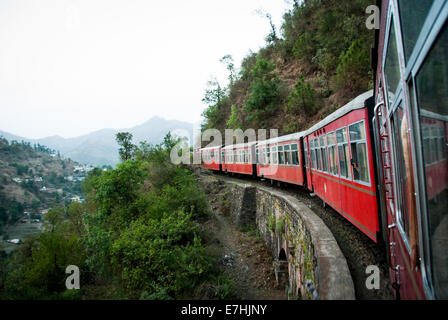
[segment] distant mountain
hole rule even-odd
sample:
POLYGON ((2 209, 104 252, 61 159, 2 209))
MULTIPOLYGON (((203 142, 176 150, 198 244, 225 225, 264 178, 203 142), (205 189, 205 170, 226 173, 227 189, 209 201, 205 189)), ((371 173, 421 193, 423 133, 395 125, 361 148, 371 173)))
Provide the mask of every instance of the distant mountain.
POLYGON ((78 162, 95 166, 110 165, 114 166, 119 162, 118 149, 118 145, 115 140, 116 133, 121 132, 129 132, 133 134, 133 140, 135 145, 142 141, 146 141, 152 144, 157 144, 162 142, 164 137, 169 131, 182 130, 189 132, 191 142, 192 140, 193 125, 186 122, 172 120, 168 120, 158 117, 154 117, 141 125, 132 128, 116 130, 114 129, 104 129, 85 135, 79 137, 66 139, 59 136, 53 136, 40 139, 29 139, 11 134, 6 132, 0 131, 0 135, 11 142, 13 140, 30 142, 32 144, 37 143, 59 151, 63 156, 68 157, 78 162))

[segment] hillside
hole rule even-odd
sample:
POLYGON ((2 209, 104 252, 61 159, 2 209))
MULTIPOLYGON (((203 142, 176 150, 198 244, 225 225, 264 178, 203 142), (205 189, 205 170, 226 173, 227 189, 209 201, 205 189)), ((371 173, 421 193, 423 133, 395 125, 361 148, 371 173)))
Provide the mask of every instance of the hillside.
POLYGON ((158 117, 154 117, 148 121, 132 128, 116 130, 117 129, 103 129, 89 134, 74 138, 64 138, 59 136, 55 136, 39 139, 29 139, 22 137, 13 135, 9 133, 0 131, 0 136, 4 136, 7 140, 25 141, 34 144, 38 143, 59 151, 64 156, 72 159, 81 163, 96 166, 110 165, 114 166, 120 161, 117 153, 118 145, 115 139, 115 135, 119 132, 129 132, 134 135, 133 142, 138 145, 139 142, 146 141, 154 145, 162 142, 164 137, 168 132, 176 130, 185 130, 191 134, 193 130, 193 125, 189 123, 178 121, 168 120, 158 117))
POLYGON ((33 146, 28 143, 9 142, 0 137, 0 229, 6 224, 12 224, 22 217, 25 210, 37 215, 40 211, 48 208, 55 203, 70 202, 70 198, 82 195, 80 184, 88 169, 69 159, 63 159, 51 149, 38 145, 33 146))
POLYGON ((279 134, 286 134, 306 129, 360 94, 372 87, 372 73, 370 69, 370 50, 374 41, 374 31, 368 30, 365 25, 366 17, 365 10, 370 3, 368 0, 311 0, 307 1, 295 1, 294 8, 285 14, 279 35, 275 26, 266 38, 266 46, 258 51, 247 56, 243 61, 238 71, 234 67, 232 57, 226 56, 221 60, 230 72, 228 87, 215 82, 206 89, 204 101, 208 106, 203 115, 204 121, 202 129, 215 128, 222 130, 228 128, 279 129, 279 134))

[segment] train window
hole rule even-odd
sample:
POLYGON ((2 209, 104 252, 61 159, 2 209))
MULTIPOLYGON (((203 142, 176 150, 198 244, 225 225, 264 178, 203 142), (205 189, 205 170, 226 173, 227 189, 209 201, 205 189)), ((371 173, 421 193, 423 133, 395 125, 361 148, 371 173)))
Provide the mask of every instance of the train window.
POLYGON ((322 164, 322 171, 327 172, 328 172, 328 164, 327 155, 326 140, 326 136, 324 135, 320 137, 320 141, 322 164))
POLYGON ((345 127, 336 131, 336 134, 338 146, 338 153, 340 173, 340 176, 349 179, 351 179, 351 171, 349 166, 350 164, 350 156, 347 136, 347 132, 345 127))
POLYGON ((308 148, 307 143, 308 142, 304 141, 304 153, 305 167, 308 168, 309 168, 308 152, 308 148))
POLYGON ((299 154, 298 146, 297 144, 293 144, 291 147, 292 153, 291 151, 292 157, 292 164, 295 165, 299 166, 300 165, 299 154))
POLYGON ((393 142, 394 144, 394 149, 396 168, 395 172, 396 182, 396 209, 399 223, 404 231, 407 239, 409 239, 409 224, 408 203, 405 191, 406 191, 406 185, 409 183, 405 168, 405 162, 403 144, 401 132, 403 123, 404 111, 401 101, 394 114, 392 120, 392 124, 394 136, 393 142))
POLYGON ((291 165, 292 163, 291 153, 290 149, 290 145, 286 145, 284 146, 285 158, 285 164, 287 165, 291 165))
MULTIPOLYGON (((441 299, 448 299, 448 255, 448 172, 447 160, 436 164, 429 165, 424 168, 426 196, 425 202, 428 222, 427 231, 427 239, 430 250, 426 266, 432 282, 436 298, 441 299)), ((448 119, 448 29, 446 24, 415 78, 416 98, 419 109, 419 118, 421 127, 429 126, 438 127, 445 132, 443 138, 445 147, 448 142, 446 131, 448 119)), ((428 151, 423 154, 424 163, 427 163, 428 151)), ((433 148, 431 144, 426 147, 433 148)))
POLYGON ((267 164, 271 164, 272 163, 271 158, 271 153, 270 148, 267 148, 267 164))
POLYGON ((429 11, 434 1, 435 0, 398 0, 399 7, 401 24, 402 26, 401 30, 402 30, 405 53, 406 60, 408 61, 411 55, 429 11))
POLYGON ((389 103, 392 103, 394 96, 399 84, 400 80, 400 74, 399 61, 397 47, 396 36, 393 19, 392 15, 392 21, 390 29, 387 52, 385 66, 385 75, 389 100, 389 103))
POLYGON ((317 169, 317 170, 321 171, 322 169, 321 154, 319 144, 319 140, 316 138, 314 141, 315 149, 314 151, 316 155, 317 169))
POLYGON ((316 163, 316 159, 314 145, 314 140, 310 140, 310 149, 312 165, 312 169, 317 169, 316 163))
POLYGON ((279 163, 280 164, 282 165, 285 164, 284 157, 283 146, 278 146, 279 163))
POLYGON ((274 164, 278 164, 278 156, 277 147, 272 147, 272 163, 274 164))
POLYGON ((256 152, 256 164, 259 164, 259 150, 257 147, 256 152))
POLYGON ((354 124, 349 126, 350 138, 351 152, 352 156, 351 165, 353 169, 353 176, 354 180, 363 182, 370 183, 367 151, 366 134, 364 121, 354 124))
POLYGON ((338 169, 336 151, 336 136, 334 132, 333 133, 329 133, 327 136, 327 140, 329 157, 329 165, 330 173, 334 175, 338 175, 338 169))

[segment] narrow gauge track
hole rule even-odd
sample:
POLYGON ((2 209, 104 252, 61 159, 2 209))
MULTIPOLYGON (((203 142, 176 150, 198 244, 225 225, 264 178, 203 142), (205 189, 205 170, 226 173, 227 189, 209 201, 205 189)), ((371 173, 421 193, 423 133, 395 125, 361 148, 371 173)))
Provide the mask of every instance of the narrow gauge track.
POLYGON ((261 181, 257 178, 235 174, 234 175, 211 171, 201 168, 201 174, 214 176, 219 179, 231 182, 242 182, 255 186, 262 186, 279 190, 288 195, 293 196, 311 208, 323 221, 332 232, 346 259, 352 276, 355 288, 356 299, 361 300, 392 300, 394 297, 391 287, 388 266, 385 249, 379 245, 374 243, 365 235, 344 218, 337 212, 327 205, 319 198, 313 195, 305 188, 275 181, 271 184, 270 180, 261 181), (380 278, 381 284, 379 290, 368 290, 365 283, 368 276, 366 273, 366 268, 372 265, 378 266, 380 270, 380 278))

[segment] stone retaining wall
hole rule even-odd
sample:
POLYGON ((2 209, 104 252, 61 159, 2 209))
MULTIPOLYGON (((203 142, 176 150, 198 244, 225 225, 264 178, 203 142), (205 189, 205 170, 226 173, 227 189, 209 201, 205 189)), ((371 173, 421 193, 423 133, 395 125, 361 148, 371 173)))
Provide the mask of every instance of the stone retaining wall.
POLYGON ((274 257, 275 274, 279 285, 287 287, 289 298, 309 299, 316 298, 327 300, 355 299, 355 295, 353 283, 346 261, 333 235, 323 222, 312 210, 295 198, 284 194, 271 188, 231 182, 226 182, 230 190, 232 205, 232 212, 237 226, 246 228, 250 227, 257 228, 274 257))

